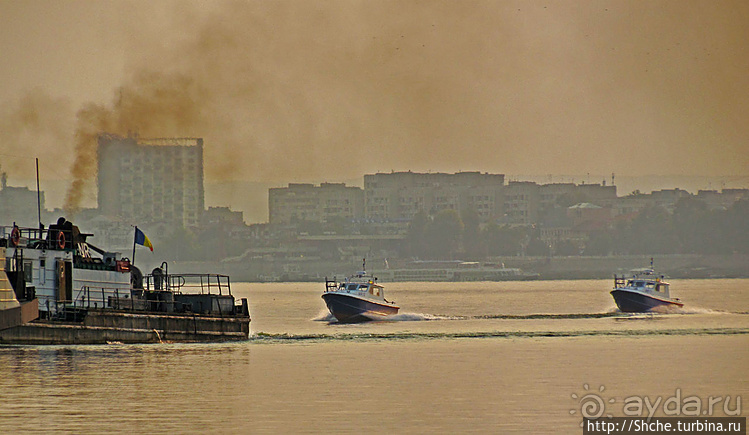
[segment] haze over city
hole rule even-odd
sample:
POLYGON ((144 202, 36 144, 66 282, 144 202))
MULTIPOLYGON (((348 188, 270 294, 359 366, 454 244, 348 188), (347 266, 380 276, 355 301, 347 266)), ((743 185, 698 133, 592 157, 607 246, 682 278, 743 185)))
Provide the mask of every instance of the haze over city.
MULTIPOLYGON (((749 28, 749 3, 738 1, 581 2, 577 1, 383 1, 115 2, 1 1, 0 6, 0 50, 5 58, 0 68, 0 155, 10 181, 33 179, 34 156, 40 158, 43 191, 65 186, 65 193, 47 196, 48 204, 70 208, 94 205, 96 168, 94 137, 101 132, 148 137, 203 137, 205 142, 205 175, 208 205, 228 205, 254 215, 245 220, 261 221, 267 195, 248 200, 244 183, 279 186, 290 182, 353 181, 368 173, 398 171, 477 171, 507 174, 509 180, 529 173, 541 182, 600 182, 615 172, 618 180, 642 176, 701 177, 735 188, 749 185, 749 126, 743 118, 749 111, 749 28)), ((707 181, 698 188, 722 188, 707 181)))
POLYGON ((27 433, 304 433, 484 433, 577 434, 635 426, 635 430, 738 433, 747 426, 749 390, 749 0, 0 0, 0 368, 0 434, 27 433))

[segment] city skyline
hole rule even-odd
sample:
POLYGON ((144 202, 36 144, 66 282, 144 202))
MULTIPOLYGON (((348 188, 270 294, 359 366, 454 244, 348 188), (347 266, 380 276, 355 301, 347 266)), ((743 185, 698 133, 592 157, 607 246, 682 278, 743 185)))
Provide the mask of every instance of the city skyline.
MULTIPOLYGON (((290 181, 270 183, 250 182, 235 182, 228 186, 205 180, 205 207, 227 207, 234 211, 241 211, 244 215, 244 220, 247 224, 264 223, 269 222, 269 189, 288 187, 289 184, 307 184, 318 185, 328 183, 342 183, 346 186, 364 188, 364 176, 374 174, 362 174, 358 179, 338 180, 290 181)), ((747 177, 699 177, 693 176, 671 177, 648 176, 636 177, 621 176, 614 174, 618 198, 638 191, 644 194, 665 190, 683 190, 695 195, 701 190, 744 189, 749 188, 747 177)), ((609 184, 611 175, 595 174, 573 175, 514 175, 498 174, 505 176, 505 186, 514 181, 530 181, 540 185, 555 184, 609 184)), ((70 180, 58 180, 54 182, 42 180, 40 187, 46 198, 47 210, 52 210, 62 208, 64 196, 67 191, 70 180)), ((14 177, 7 180, 8 186, 16 188, 21 186, 36 191, 35 180, 14 177)), ((97 203, 95 187, 84 200, 84 208, 97 208, 97 203)), ((40 162, 40 168, 46 166, 40 162)))

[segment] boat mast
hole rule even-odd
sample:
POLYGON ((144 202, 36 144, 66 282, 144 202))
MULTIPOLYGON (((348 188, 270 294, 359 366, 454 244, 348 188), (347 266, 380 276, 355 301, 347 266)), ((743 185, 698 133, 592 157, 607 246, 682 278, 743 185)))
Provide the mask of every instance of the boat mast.
POLYGON ((39 160, 40 159, 36 158, 36 174, 37 194, 38 216, 38 220, 40 232, 39 236, 41 239, 43 230, 43 225, 41 221, 41 205, 40 194, 39 171, 39 160))

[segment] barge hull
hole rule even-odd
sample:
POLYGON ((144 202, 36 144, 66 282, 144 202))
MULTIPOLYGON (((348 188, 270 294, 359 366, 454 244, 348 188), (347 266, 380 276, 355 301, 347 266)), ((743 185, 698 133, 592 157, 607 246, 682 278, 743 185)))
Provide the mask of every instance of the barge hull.
POLYGON ((23 344, 30 345, 53 344, 61 345, 82 344, 104 344, 112 342, 129 343, 193 342, 211 342, 245 340, 249 337, 249 316, 238 316, 228 317, 197 315, 193 316, 160 314, 140 314, 129 312, 118 312, 110 310, 90 310, 82 323, 67 323, 39 320, 0 331, 0 344, 23 344))

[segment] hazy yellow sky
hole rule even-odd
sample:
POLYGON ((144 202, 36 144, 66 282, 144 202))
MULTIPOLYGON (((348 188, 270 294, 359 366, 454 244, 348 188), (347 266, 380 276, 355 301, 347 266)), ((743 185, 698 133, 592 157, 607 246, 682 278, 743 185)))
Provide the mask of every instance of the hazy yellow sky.
POLYGON ((278 182, 347 180, 378 171, 484 171, 509 174, 573 174, 749 176, 749 1, 561 1, 382 1, 378 0, 208 1, 0 1, 0 155, 11 177, 33 166, 6 156, 30 155, 55 168, 52 177, 68 178, 75 163, 82 177, 95 177, 94 168, 75 154, 87 151, 86 137, 101 127, 116 133, 136 132, 144 137, 196 136, 205 138, 206 181, 239 180, 278 182))

